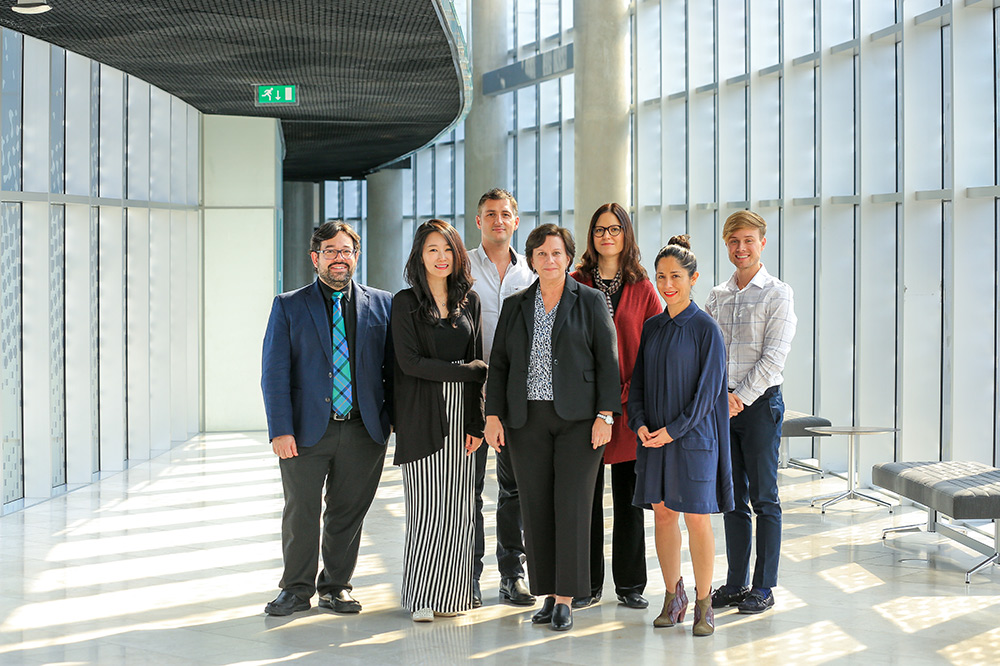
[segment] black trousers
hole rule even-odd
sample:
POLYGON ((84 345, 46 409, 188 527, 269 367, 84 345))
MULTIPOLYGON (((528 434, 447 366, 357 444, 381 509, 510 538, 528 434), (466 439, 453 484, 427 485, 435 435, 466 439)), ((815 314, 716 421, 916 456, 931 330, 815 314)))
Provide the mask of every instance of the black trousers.
POLYGON ((345 422, 330 421, 325 434, 313 447, 298 447, 298 456, 279 460, 285 503, 282 518, 282 545, 284 569, 278 586, 307 601, 318 591, 320 595, 337 593, 343 589, 352 589, 350 581, 357 562, 363 520, 374 498, 382 471, 386 447, 372 439, 359 417, 345 422), (317 578, 318 560, 321 551, 324 565, 317 578), (322 511, 322 541, 320 530, 322 511), (322 509, 324 494, 326 506, 322 509))
POLYGON ((526 424, 522 428, 508 428, 507 440, 520 493, 530 589, 534 595, 587 596, 590 589, 590 532, 594 488, 603 453, 591 445, 592 420, 565 421, 557 415, 551 401, 528 401, 526 424))
MULTIPOLYGON (((633 505, 636 481, 635 470, 635 460, 610 464, 613 508, 612 549, 612 571, 617 595, 635 592, 642 594, 647 583, 643 510, 633 505)), ((600 465, 596 483, 591 524, 590 558, 591 596, 596 596, 603 588, 605 571, 604 552, 605 538, 603 501, 605 486, 604 465, 600 465)))

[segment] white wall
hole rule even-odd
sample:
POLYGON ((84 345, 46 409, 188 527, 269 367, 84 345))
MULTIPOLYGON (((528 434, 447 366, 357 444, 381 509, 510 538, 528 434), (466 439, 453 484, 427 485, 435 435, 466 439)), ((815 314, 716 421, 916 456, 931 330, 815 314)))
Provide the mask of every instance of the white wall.
POLYGON ((203 231, 204 377, 204 431, 266 429, 260 385, 261 344, 276 286, 281 170, 280 126, 276 120, 225 116, 204 116, 202 122, 203 231))

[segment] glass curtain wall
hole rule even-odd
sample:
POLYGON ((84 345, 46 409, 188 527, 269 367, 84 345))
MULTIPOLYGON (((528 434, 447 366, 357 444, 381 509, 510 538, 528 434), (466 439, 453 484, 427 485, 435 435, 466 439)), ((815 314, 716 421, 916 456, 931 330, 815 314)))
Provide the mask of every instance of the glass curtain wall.
MULTIPOLYGON (((872 463, 885 460, 972 459, 996 464, 998 451, 996 146, 997 142, 997 11, 987 2, 960 3, 838 0, 821 2, 759 1, 637 2, 636 137, 639 169, 635 184, 640 226, 659 225, 662 240, 683 229, 710 260, 701 270, 718 282, 729 276, 729 266, 717 232, 732 211, 749 206, 770 221, 764 263, 795 288, 799 327, 786 373, 786 404, 792 409, 820 414, 839 424, 897 426, 902 432, 865 441, 860 466, 866 478, 872 463)), ((830 441, 822 450, 823 465, 844 469, 844 445, 830 441)))
MULTIPOLYGON (((998 166, 1000 10, 984 0, 949 3, 938 0, 638 0, 632 3, 632 209, 644 258, 650 259, 671 234, 690 233, 703 279, 694 297, 703 303, 711 284, 726 280, 732 271, 719 233, 727 215, 747 207, 762 213, 769 225, 763 259, 769 271, 793 286, 799 325, 784 377, 787 408, 822 415, 837 424, 896 426, 900 433, 866 439, 859 465, 866 483, 872 463, 887 460, 968 459, 1000 463, 1000 415, 998 273, 998 166)), ((573 175, 573 74, 508 92, 509 183, 522 206, 517 246, 532 227, 548 220, 572 227, 573 175)), ((462 226, 462 128, 414 156, 405 181, 404 209, 414 223, 436 215, 462 226)), ((572 0, 509 0, 509 62, 519 61, 573 41, 572 0)), ((792 440, 793 457, 820 457, 825 467, 845 469, 846 442, 792 440)))
POLYGON ((4 513, 94 480, 101 472, 122 470, 129 462, 146 459, 199 431, 199 369, 200 291, 196 259, 200 256, 199 188, 199 115, 193 108, 139 80, 55 46, 5 29, 0 32, 0 112, 0 433, 2 437, 2 509, 4 513))

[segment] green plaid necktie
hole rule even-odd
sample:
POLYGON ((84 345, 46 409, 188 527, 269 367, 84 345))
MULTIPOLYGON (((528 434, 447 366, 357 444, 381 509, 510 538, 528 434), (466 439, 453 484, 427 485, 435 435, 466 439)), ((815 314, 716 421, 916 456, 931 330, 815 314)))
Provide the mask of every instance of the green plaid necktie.
POLYGON ((333 292, 332 337, 333 380, 332 409, 339 416, 345 416, 350 413, 352 406, 351 372, 349 361, 349 353, 346 336, 345 322, 342 310, 342 292, 333 292))

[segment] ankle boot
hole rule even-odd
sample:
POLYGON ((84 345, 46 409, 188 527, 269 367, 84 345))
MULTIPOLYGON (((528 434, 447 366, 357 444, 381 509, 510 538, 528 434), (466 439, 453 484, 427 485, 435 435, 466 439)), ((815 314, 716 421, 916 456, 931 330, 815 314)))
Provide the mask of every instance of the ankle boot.
POLYGON ((674 592, 667 592, 661 613, 653 622, 653 627, 671 627, 683 621, 688 605, 688 598, 685 592, 683 584, 683 579, 679 578, 675 588, 674 592))
POLYGON ((693 635, 698 636, 705 636, 712 635, 715 629, 714 616, 714 611, 712 607, 712 598, 711 593, 704 599, 697 599, 697 588, 696 591, 696 598, 694 610, 694 616, 693 635))

